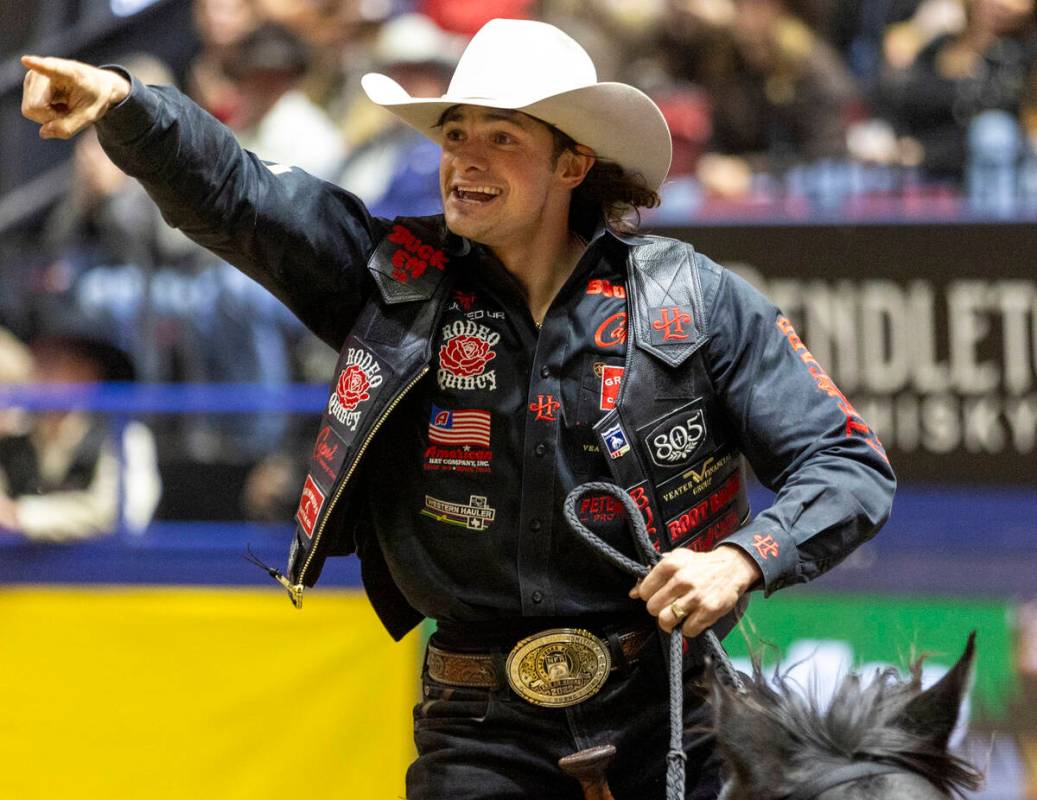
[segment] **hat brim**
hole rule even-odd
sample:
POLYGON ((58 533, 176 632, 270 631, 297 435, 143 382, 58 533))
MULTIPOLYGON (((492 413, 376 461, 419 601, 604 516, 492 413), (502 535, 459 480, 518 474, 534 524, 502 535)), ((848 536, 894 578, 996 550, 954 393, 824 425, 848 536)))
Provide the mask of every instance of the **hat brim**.
POLYGON ((617 163, 629 173, 642 175, 649 189, 658 191, 669 169, 672 156, 672 142, 668 126, 659 108, 647 95, 630 85, 616 82, 603 82, 542 98, 474 97, 444 95, 437 98, 414 98, 398 83, 384 74, 368 73, 362 77, 362 87, 371 101, 383 107, 426 136, 438 141, 435 127, 445 110, 455 105, 470 105, 520 111, 555 126, 577 142, 590 148, 601 158, 617 163))

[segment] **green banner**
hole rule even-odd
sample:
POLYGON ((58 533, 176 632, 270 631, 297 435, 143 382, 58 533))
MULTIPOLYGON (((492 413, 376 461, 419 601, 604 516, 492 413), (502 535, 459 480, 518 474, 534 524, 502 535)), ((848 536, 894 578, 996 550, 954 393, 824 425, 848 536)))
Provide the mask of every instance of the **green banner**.
POLYGON ((819 652, 827 642, 852 649, 854 668, 882 661, 903 670, 920 655, 927 654, 927 662, 950 667, 963 651, 969 631, 978 631, 975 684, 972 695, 972 720, 978 724, 1004 721, 1008 706, 1018 690, 1013 661, 1012 606, 1005 602, 857 595, 828 595, 803 592, 754 599, 740 626, 727 637, 724 644, 733 658, 744 658, 755 652, 768 667, 781 657, 784 667, 790 650, 800 655, 815 647, 819 652))

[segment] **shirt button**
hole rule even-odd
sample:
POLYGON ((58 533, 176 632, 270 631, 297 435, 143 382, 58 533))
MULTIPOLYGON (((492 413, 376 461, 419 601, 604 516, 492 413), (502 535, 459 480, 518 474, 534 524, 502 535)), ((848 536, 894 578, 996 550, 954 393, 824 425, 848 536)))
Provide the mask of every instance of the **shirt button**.
POLYGON ((532 600, 534 604, 538 604, 542 602, 544 595, 540 590, 537 590, 532 593, 532 600))
POLYGON ((533 519, 530 523, 529 527, 532 532, 538 532, 542 527, 542 522, 538 519, 533 519))
POLYGON ((548 365, 543 365, 540 370, 540 375, 542 378, 546 378, 550 377, 551 373, 551 367, 548 365))
POLYGON ((547 447, 545 443, 538 443, 534 449, 535 456, 542 457, 546 453, 547 447))

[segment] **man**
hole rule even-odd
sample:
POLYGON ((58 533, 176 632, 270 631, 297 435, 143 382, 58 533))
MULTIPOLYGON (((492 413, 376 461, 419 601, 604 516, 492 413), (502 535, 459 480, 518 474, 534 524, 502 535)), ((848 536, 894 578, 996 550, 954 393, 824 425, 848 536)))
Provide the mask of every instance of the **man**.
MULTIPOLYGON (((437 620, 424 672, 424 701, 415 708, 416 759, 407 780, 409 798, 579 797, 577 785, 554 765, 560 756, 611 741, 620 751, 608 777, 616 798, 662 797, 667 727, 665 661, 655 631, 680 627, 689 640, 684 668, 688 688, 696 687, 704 659, 697 637, 708 627, 726 635, 752 586, 769 591, 817 576, 875 532, 887 515, 895 481, 876 437, 807 351, 785 318, 749 286, 679 242, 623 234, 615 212, 654 203, 670 162, 670 136, 656 105, 632 86, 599 82, 587 53, 561 31, 540 22, 494 20, 472 39, 443 98, 413 98, 386 76, 365 77, 367 95, 442 144, 443 217, 373 219, 354 196, 283 165, 263 165, 181 95, 129 81, 121 73, 53 59, 28 58, 24 110, 46 137, 67 137, 94 121, 110 157, 141 180, 172 223, 267 285, 341 355, 304 488, 288 575, 280 577, 297 603, 329 554, 359 553, 368 598, 397 639, 426 616, 437 620), (560 502, 574 486, 598 478, 620 483, 636 502, 664 558, 638 586, 594 554, 564 523, 560 502), (777 495, 774 506, 740 529, 748 517, 740 451, 777 495)), ((711 740, 696 727, 709 722, 705 699, 691 695, 685 708, 688 798, 715 797, 720 779, 711 740)), ((581 499, 579 515, 613 546, 634 555, 620 503, 594 494, 581 499)))

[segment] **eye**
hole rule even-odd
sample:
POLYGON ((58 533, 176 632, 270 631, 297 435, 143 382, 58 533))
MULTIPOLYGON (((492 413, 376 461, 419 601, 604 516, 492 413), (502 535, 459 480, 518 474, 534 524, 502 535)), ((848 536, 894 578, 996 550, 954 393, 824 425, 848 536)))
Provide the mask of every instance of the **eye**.
POLYGON ((514 138, 510 134, 502 132, 498 132, 493 135, 493 142, 496 144, 503 144, 501 145, 511 144, 515 142, 514 138))
POLYGON ((444 135, 444 139, 447 141, 459 141, 463 138, 463 134, 459 128, 453 128, 445 130, 444 135))

